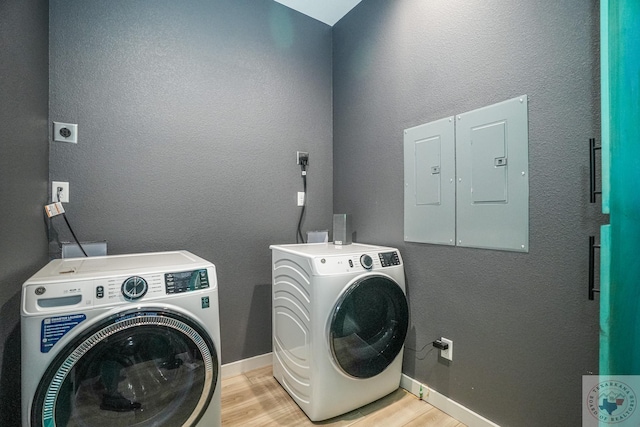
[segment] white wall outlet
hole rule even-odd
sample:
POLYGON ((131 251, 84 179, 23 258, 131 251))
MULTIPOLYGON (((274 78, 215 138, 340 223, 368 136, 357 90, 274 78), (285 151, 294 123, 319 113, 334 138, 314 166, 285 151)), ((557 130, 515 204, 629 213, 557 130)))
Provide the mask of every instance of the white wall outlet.
POLYGON ((52 181, 52 202, 58 202, 58 188, 62 188, 59 194, 60 198, 59 202, 68 203, 69 201, 69 182, 52 181))
POLYGON ((53 136, 54 141, 73 143, 77 143, 78 124, 73 124, 57 122, 53 122, 54 125, 53 136))
POLYGON ((440 356, 448 360, 452 361, 453 359, 453 341, 449 339, 443 338, 439 340, 443 343, 448 344, 448 349, 444 350, 440 350, 440 356))
POLYGON ((298 192, 297 195, 297 206, 304 206, 305 200, 305 192, 298 192))

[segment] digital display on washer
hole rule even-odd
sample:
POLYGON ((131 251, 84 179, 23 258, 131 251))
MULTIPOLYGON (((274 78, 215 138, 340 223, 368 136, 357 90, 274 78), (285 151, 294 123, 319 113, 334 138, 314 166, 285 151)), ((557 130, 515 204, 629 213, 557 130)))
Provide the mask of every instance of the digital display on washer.
POLYGON ((386 267, 391 266, 400 265, 400 261, 399 258, 398 253, 394 251, 394 252, 379 253, 379 257, 381 262, 382 267, 386 267))
POLYGON ((170 294, 193 291, 201 289, 209 288, 209 282, 206 268, 200 270, 172 273, 166 273, 165 276, 166 294, 170 294))

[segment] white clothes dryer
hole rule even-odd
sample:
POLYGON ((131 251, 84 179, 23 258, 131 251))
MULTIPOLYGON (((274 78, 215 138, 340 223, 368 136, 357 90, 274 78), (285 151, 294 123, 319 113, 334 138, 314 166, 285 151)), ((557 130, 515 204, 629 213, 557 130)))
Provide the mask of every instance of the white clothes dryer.
POLYGON ((22 426, 27 427, 81 426, 102 427, 150 426, 165 427, 188 426, 220 426, 220 343, 217 278, 214 264, 185 251, 53 260, 23 284, 21 313, 22 351, 22 426))
POLYGON ((372 402, 396 390, 400 384, 404 340, 408 329, 409 314, 405 290, 405 279, 402 259, 398 250, 393 248, 358 244, 340 246, 328 243, 271 246, 273 263, 273 375, 312 421, 321 421, 350 411, 372 402))

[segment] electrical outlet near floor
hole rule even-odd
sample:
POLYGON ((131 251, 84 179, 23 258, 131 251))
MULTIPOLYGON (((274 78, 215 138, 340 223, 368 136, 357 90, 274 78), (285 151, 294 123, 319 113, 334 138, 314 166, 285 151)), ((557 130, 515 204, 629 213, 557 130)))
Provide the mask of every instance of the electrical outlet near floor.
POLYGON ((439 340, 443 343, 448 344, 448 348, 445 350, 440 350, 440 356, 448 360, 452 361, 453 359, 453 341, 449 339, 443 338, 439 340))

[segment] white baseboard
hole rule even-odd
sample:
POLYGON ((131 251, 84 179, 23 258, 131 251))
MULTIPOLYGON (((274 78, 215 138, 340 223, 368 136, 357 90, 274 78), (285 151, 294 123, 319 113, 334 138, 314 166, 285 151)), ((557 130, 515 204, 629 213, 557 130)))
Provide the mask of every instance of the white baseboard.
POLYGON ((271 365, 272 363, 272 352, 264 354, 222 365, 221 370, 221 377, 222 379, 242 374, 249 371, 271 365))
POLYGON ((465 407, 421 383, 403 374, 401 379, 400 387, 420 398, 420 388, 422 385, 422 400, 423 400, 470 427, 499 427, 498 425, 465 407))

